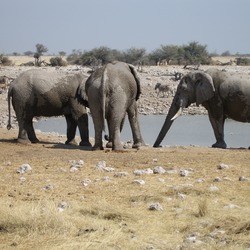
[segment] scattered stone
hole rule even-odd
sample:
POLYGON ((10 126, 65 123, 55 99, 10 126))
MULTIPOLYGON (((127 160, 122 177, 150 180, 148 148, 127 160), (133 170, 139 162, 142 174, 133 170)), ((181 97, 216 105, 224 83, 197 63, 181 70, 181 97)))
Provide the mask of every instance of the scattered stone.
POLYGON ((159 159, 155 158, 154 157, 153 162, 157 162, 158 160, 159 159))
POLYGON ((229 167, 230 166, 222 163, 218 165, 217 168, 218 169, 223 170, 224 169, 228 169, 229 167))
POLYGON ((219 190, 219 188, 215 186, 211 185, 209 188, 209 191, 214 192, 220 191, 219 190))
POLYGON ((186 199, 186 195, 182 193, 178 193, 177 196, 179 199, 186 199))
POLYGON ((69 160, 70 164, 71 162, 71 167, 79 168, 83 167, 84 163, 84 161, 82 160, 69 160))
POLYGON ((159 202, 155 202, 157 203, 153 203, 149 205, 149 210, 157 210, 158 211, 163 210, 163 208, 159 202))
POLYGON ((201 183, 205 182, 205 179, 204 178, 200 178, 196 180, 197 183, 201 183))
POLYGON ((159 166, 155 166, 157 167, 154 167, 153 172, 155 174, 165 174, 166 172, 166 171, 163 167, 159 166))
POLYGON ((68 209, 68 204, 65 202, 60 202, 58 205, 57 210, 58 208, 58 212, 63 212, 67 207, 68 209))
POLYGON ((51 190, 55 187, 51 184, 48 184, 42 189, 47 190, 51 190))
POLYGON ((103 170, 104 167, 105 169, 106 165, 106 161, 99 161, 96 165, 96 169, 101 170, 103 170))
POLYGON ((128 172, 118 172, 114 174, 114 177, 124 177, 129 175, 128 172))
POLYGON ((187 170, 180 170, 180 176, 185 177, 189 175, 189 171, 187 170))
POLYGON ((144 170, 135 170, 133 173, 138 176, 147 174, 150 175, 148 174, 153 174, 154 173, 152 169, 148 168, 144 170))
POLYGON ((72 173, 77 172, 79 168, 77 167, 72 166, 69 171, 71 172, 69 173, 72 173))
POLYGON ((221 182, 223 180, 219 177, 215 177, 213 181, 214 182, 221 182))
POLYGON ((134 184, 143 185, 145 184, 145 181, 143 180, 135 180, 131 182, 134 184))
POLYGON ((222 207, 225 209, 232 209, 239 208, 241 207, 234 204, 229 204, 229 205, 222 207))
POLYGON ((91 182, 91 180, 89 179, 85 179, 81 181, 81 185, 85 186, 85 187, 89 185, 91 182))
POLYGON ((244 177, 245 176, 240 176, 239 179, 239 181, 249 181, 250 179, 250 178, 244 177))
POLYGON ((18 173, 22 174, 32 170, 31 166, 28 164, 24 164, 17 170, 17 174, 18 173))
POLYGON ((22 176, 22 178, 21 176, 19 180, 21 181, 19 182, 23 182, 22 183, 26 181, 26 178, 22 176))
POLYGON ((115 169, 111 167, 106 167, 102 169, 107 172, 111 172, 115 171, 115 169))
POLYGON ((99 161, 96 165, 96 169, 99 170, 108 172, 112 172, 116 169, 110 167, 106 167, 106 161, 99 161))

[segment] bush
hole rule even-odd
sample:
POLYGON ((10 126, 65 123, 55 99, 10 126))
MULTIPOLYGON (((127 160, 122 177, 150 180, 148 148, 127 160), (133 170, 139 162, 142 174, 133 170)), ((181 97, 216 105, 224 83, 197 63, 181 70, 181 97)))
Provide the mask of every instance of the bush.
POLYGON ((238 57, 240 58, 236 58, 236 64, 240 66, 249 66, 250 64, 250 58, 238 57))
POLYGON ((66 61, 65 61, 60 57, 52 57, 51 59, 50 57, 50 62, 51 66, 66 66, 67 65, 66 61))
POLYGON ((0 57, 0 65, 7 66, 11 66, 12 64, 12 62, 8 57, 1 54, 0 57))

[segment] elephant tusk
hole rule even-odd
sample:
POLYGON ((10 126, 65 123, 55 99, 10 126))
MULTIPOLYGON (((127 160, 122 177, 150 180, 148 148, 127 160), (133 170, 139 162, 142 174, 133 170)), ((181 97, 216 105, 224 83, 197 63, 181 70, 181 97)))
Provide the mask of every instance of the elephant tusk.
POLYGON ((184 108, 180 107, 176 114, 171 118, 171 121, 175 120, 177 118, 182 114, 183 109, 184 108))

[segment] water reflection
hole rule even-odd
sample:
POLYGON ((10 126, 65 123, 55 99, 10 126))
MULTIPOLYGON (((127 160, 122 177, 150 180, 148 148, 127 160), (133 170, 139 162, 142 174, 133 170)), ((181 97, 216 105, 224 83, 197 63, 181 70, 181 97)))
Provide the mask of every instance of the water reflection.
MULTIPOLYGON (((188 116, 182 116, 175 120, 163 141, 161 145, 181 145, 186 146, 191 145, 206 146, 210 147, 215 141, 215 139, 212 128, 209 121, 208 116, 204 115, 188 116)), ((239 147, 249 147, 250 143, 249 128, 250 124, 237 122, 228 119, 225 124, 225 140, 228 147, 238 148, 239 147)), ((139 117, 140 121, 141 131, 144 139, 147 144, 153 145, 154 142, 162 126, 165 119, 165 115, 150 115, 146 116, 142 115, 139 117)), ((66 123, 63 117, 42 119, 34 125, 36 130, 38 129, 44 132, 57 132, 60 134, 66 134, 66 123)), ((127 118, 122 133, 122 140, 125 141, 132 139, 132 135, 128 121, 127 118)), ((94 137, 94 132, 92 118, 90 118, 89 123, 90 137, 94 137)))

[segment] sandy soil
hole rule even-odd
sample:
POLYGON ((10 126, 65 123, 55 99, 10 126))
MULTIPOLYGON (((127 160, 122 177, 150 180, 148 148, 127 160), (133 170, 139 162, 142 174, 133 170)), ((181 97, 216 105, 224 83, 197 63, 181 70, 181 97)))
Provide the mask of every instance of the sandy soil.
MULTIPOLYGON (((197 249, 195 244, 186 246, 185 240, 188 234, 196 233, 204 246, 200 249, 209 249, 210 244, 214 246, 223 239, 223 249, 245 249, 250 246, 247 240, 249 233, 249 226, 242 233, 229 231, 235 226, 226 224, 228 229, 223 228, 223 224, 249 219, 249 198, 250 188, 249 181, 239 181, 240 177, 250 178, 249 166, 250 164, 249 149, 229 149, 225 150, 200 147, 174 147, 158 149, 147 147, 139 150, 129 149, 122 153, 116 153, 106 150, 99 152, 87 151, 77 146, 64 146, 65 137, 51 134, 39 133, 38 138, 42 141, 38 144, 21 145, 15 142, 17 135, 17 129, 8 131, 6 127, 7 117, 6 94, 0 94, 0 100, 0 194, 1 200, 11 208, 15 203, 30 204, 36 201, 47 199, 56 202, 65 201, 69 204, 79 203, 81 207, 98 207, 99 202, 105 200, 108 209, 123 211, 137 218, 134 223, 124 215, 124 221, 118 225, 126 224, 131 229, 122 231, 124 236, 136 235, 135 242, 128 241, 123 244, 119 237, 114 235, 112 241, 115 246, 121 245, 121 250, 131 245, 131 249, 171 249, 166 247, 171 245, 173 249, 197 249), (170 175, 138 177, 133 175, 133 170, 151 168, 156 166, 161 166, 166 169, 179 172, 182 168, 188 170, 190 176, 182 178, 178 174, 170 175), (205 199, 208 203, 209 215, 199 221, 193 215, 197 205, 197 199, 205 199), (106 161, 108 167, 115 167, 115 172, 122 173, 127 172, 129 177, 123 177, 113 180, 114 173, 95 171, 94 167, 100 161, 106 161), (149 201, 160 201, 165 211, 154 215, 150 214, 147 209, 149 201), (225 234, 219 238, 214 238, 212 244, 207 238, 208 233, 216 228, 225 230, 225 234), (71 167, 70 160, 80 160, 85 162, 84 167, 75 173, 70 171, 71 167), (23 174, 16 172, 24 164, 29 164, 33 170, 23 174), (241 208, 226 213, 223 207, 231 203, 235 204, 241 208), (135 179, 142 179, 146 181, 146 185, 142 187, 132 184, 135 179), (85 188, 81 182, 87 178, 91 180, 93 184, 85 188), (184 191, 172 191, 171 187, 175 187, 186 184, 184 191), (138 211, 151 219, 140 222, 138 211), (222 163, 230 167, 224 171, 218 170, 217 166, 222 163), (97 181, 108 176, 112 181, 103 183, 97 181), (185 203, 178 198, 180 194, 188 197, 185 203), (219 191, 205 191, 217 185, 219 191), (167 227, 171 229, 168 236, 163 234, 167 227), (207 221, 206 231, 200 227, 207 221), (187 222, 193 217, 192 223, 187 222), (198 179, 202 183, 198 185, 198 179), (145 231, 145 227, 151 230, 145 231)), ((31 242, 32 237, 24 236, 17 230, 13 233, 8 233, 1 222, 5 219, 0 216, 0 236, 3 249, 13 246, 20 246, 20 249, 37 249, 43 245, 46 250, 46 243, 53 249, 59 249, 46 233, 38 233, 37 238, 44 236, 39 244, 38 240, 31 242), (26 248, 28 243, 31 248, 26 248)), ((146 107, 153 113, 167 112, 168 104, 163 111, 156 111, 152 103, 156 106, 162 105, 168 98, 158 98, 152 89, 158 79, 164 82, 166 69, 160 67, 151 72, 151 68, 143 69, 145 73, 139 73, 144 82, 144 91, 148 89, 148 92, 142 95, 142 99, 152 96, 151 104, 141 106, 141 111, 147 112, 146 107)), ((95 240, 111 236, 110 228, 118 223, 107 225, 106 233, 102 231, 92 240, 96 247, 91 249, 119 249, 110 247, 109 243, 99 243, 95 240)), ((69 237, 71 243, 83 238, 76 238, 76 232, 63 237, 58 236, 62 244, 69 237)), ((14 77, 21 69, 9 70, 5 69, 5 73, 14 77)), ((85 237, 79 244, 80 250, 85 241, 85 237)), ((61 245, 61 249, 68 249, 69 245, 61 245)), ((112 223, 112 218, 110 220, 106 223, 112 223)), ((104 223, 103 219, 98 223, 104 223)))

